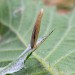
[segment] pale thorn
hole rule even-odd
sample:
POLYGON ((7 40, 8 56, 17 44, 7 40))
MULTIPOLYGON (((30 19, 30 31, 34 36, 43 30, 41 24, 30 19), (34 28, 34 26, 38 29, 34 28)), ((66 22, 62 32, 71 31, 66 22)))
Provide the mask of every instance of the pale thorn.
POLYGON ((45 12, 44 11, 43 7, 41 10, 41 13, 45 12))

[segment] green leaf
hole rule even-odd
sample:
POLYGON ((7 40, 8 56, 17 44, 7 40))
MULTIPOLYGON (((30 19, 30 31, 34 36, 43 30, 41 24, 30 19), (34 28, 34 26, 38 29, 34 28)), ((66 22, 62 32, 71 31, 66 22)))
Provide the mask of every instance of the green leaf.
POLYGON ((37 15, 41 8, 45 9, 44 10, 44 14, 41 25, 40 33, 39 37, 42 37, 50 32, 54 29, 55 29, 54 33, 34 52, 32 57, 31 58, 27 60, 25 66, 28 68, 22 69, 22 70, 18 72, 13 74, 14 75, 51 75, 74 75, 75 73, 75 11, 67 15, 63 15, 63 16, 55 12, 55 8, 53 7, 48 7, 44 6, 41 0, 1 0, 0 3, 0 65, 1 69, 6 65, 13 60, 14 60, 23 52, 30 42, 31 35, 33 27, 35 23, 37 15))

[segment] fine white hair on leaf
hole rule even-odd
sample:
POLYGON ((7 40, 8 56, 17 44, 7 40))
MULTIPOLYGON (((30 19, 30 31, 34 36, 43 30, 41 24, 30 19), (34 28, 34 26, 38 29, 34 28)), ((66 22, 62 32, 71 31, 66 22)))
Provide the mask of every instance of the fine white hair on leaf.
POLYGON ((21 14, 24 12, 25 8, 25 6, 21 5, 23 6, 21 6, 17 8, 13 11, 13 16, 15 16, 16 17, 18 13, 22 13, 21 14))

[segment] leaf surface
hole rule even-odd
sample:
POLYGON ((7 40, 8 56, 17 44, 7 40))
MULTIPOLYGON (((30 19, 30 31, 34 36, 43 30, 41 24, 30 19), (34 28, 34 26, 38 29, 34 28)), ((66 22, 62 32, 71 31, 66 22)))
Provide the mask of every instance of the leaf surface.
POLYGON ((43 5, 42 1, 38 0, 4 0, 6 1, 2 0, 0 2, 0 66, 1 68, 6 65, 13 60, 15 60, 28 45, 30 42, 31 35, 33 27, 35 23, 37 15, 41 8, 45 9, 44 10, 44 14, 41 25, 40 33, 39 37, 42 37, 50 32, 54 29, 55 29, 54 32, 41 46, 34 52, 32 57, 26 62, 25 66, 27 66, 28 67, 24 69, 19 72, 12 74, 15 75, 48 75, 52 74, 50 75, 74 75, 75 73, 75 11, 67 15, 63 15, 63 16, 55 12, 55 8, 53 7, 47 7, 43 5))

